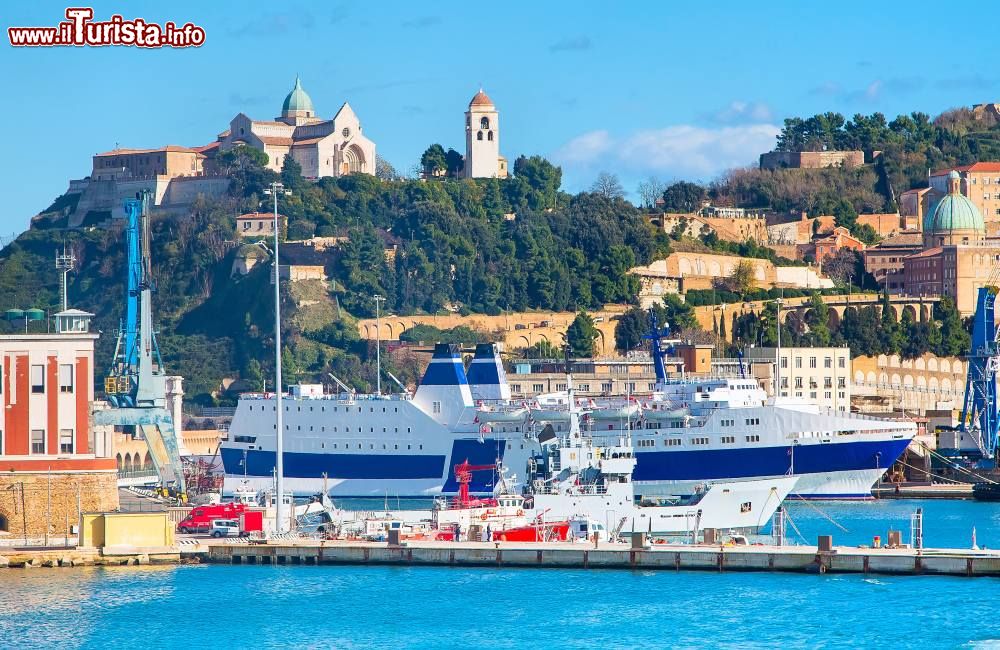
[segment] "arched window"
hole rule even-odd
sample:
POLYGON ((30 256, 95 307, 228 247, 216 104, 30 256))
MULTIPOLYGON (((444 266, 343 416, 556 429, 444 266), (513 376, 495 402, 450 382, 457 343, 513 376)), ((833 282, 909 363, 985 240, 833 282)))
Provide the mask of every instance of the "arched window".
POLYGON ((477 136, 477 140, 482 141, 483 139, 483 135, 482 131, 478 131, 477 136))
POLYGON ((493 141, 494 139, 494 135, 492 131, 489 131, 488 134, 488 138, 486 138, 490 141, 493 141))
POLYGON ((480 123, 480 128, 484 130, 488 130, 490 127, 490 123, 488 118, 486 117, 482 117, 480 123))

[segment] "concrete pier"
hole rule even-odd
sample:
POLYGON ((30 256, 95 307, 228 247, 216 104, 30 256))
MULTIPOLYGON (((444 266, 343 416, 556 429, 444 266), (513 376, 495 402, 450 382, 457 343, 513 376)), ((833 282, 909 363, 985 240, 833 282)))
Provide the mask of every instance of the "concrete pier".
POLYGON ((576 568, 741 571, 776 571, 814 573, 913 574, 1000 577, 1000 552, 951 549, 867 549, 852 547, 834 547, 829 551, 821 551, 815 546, 751 546, 655 545, 638 548, 615 544, 553 543, 459 543, 420 541, 391 546, 385 543, 314 541, 297 543, 249 544, 210 544, 191 551, 209 562, 239 564, 322 564, 562 568, 576 568))

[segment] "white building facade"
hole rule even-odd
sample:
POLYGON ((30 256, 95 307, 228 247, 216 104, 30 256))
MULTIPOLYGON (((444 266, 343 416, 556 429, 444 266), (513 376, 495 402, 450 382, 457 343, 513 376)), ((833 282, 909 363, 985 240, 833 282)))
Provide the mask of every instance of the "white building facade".
POLYGON ((775 380, 780 378, 780 396, 802 399, 833 411, 845 412, 850 411, 852 364, 849 348, 814 348, 782 347, 780 351, 780 368, 774 368, 778 355, 777 348, 751 348, 746 351, 746 358, 754 375, 769 395, 776 395, 775 380))

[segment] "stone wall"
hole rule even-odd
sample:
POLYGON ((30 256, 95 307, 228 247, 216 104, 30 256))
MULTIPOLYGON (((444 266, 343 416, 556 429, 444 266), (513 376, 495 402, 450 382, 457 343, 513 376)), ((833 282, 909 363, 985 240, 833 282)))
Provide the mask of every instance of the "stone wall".
POLYGON ((78 506, 84 512, 100 512, 117 510, 119 506, 116 472, 100 472, 38 473, 21 472, 14 474, 0 471, 0 540, 25 535, 24 526, 26 522, 28 537, 43 537, 46 533, 56 537, 67 535, 67 520, 70 527, 78 525, 78 506), (10 536, 3 535, 4 525, 10 536))

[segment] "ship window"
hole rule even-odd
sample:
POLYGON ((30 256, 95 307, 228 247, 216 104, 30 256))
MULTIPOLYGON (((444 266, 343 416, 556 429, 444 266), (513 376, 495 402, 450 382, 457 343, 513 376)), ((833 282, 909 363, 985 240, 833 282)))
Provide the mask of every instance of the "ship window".
POLYGON ((300 412, 301 412, 301 406, 297 406, 297 411, 300 412))
POLYGON ((358 449, 362 449, 362 444, 359 443, 358 445, 358 449))
POLYGON ((325 443, 321 443, 321 448, 324 448, 325 450, 325 443))
POLYGON ((374 450, 372 449, 374 449, 374 445, 372 444, 370 444, 370 449, 374 450))
POLYGON ((398 448, 398 444, 396 444, 393 446, 395 447, 393 448, 398 450, 399 446, 398 448))
POLYGON ((407 433, 410 433, 411 431, 410 427, 407 428, 407 433))
POLYGON ((337 443, 333 443, 333 448, 336 449, 337 447, 337 443))
POLYGON ((394 412, 398 412, 398 407, 394 407, 394 412))
POLYGON ((411 445, 408 444, 407 447, 408 451, 409 450, 411 449, 411 445))
POLYGON ((384 451, 387 447, 386 444, 383 444, 383 449, 384 451))
POLYGON ((422 450, 423 448, 422 443, 420 446, 419 444, 419 449, 422 450))

